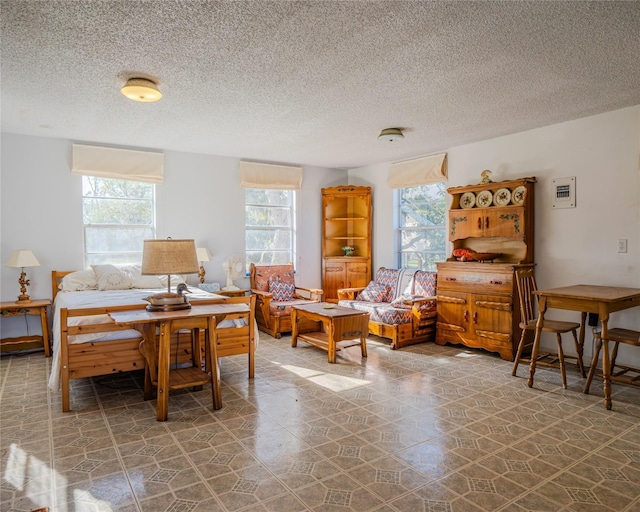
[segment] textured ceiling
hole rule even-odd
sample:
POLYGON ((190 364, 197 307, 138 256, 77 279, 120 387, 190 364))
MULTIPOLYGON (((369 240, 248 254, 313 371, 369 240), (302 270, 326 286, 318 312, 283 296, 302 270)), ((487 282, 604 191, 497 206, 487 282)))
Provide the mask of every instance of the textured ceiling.
POLYGON ((225 2, 174 0, 67 1, 1 0, 1 131, 131 147, 154 148, 246 158, 270 162, 348 168, 422 155, 463 144, 640 104, 640 2, 536 2, 318 1, 239 1, 225 2), (118 92, 127 78, 134 76, 154 78, 164 96, 158 103, 134 103, 118 92), (405 140, 389 143, 376 140, 380 129, 399 126, 405 130, 405 140))

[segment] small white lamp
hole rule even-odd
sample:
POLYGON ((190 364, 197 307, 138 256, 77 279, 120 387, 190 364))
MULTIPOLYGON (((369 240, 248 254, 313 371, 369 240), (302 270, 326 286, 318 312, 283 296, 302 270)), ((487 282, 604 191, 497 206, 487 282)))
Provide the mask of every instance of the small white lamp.
POLYGON ((205 276, 206 272, 204 268, 203 263, 211 260, 211 255, 206 247, 199 247, 201 248, 196 248, 197 260, 200 261, 200 265, 198 275, 200 279, 200 283, 205 283, 205 276))
POLYGON ((31 267, 40 266, 40 264, 31 251, 22 249, 13 251, 5 265, 5 266, 17 268, 21 268, 21 274, 18 281, 20 285, 20 294, 16 302, 21 303, 27 303, 32 301, 27 293, 27 289, 26 287, 30 285, 30 280, 26 279, 26 274, 23 269, 26 267, 31 267))

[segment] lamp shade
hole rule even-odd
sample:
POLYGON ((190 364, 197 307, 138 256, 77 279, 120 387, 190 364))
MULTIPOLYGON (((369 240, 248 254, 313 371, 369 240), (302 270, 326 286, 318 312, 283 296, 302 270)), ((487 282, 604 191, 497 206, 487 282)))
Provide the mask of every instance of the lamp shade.
POLYGON ((189 274, 198 273, 199 269, 194 240, 183 240, 165 239, 163 240, 145 240, 143 247, 143 254, 141 274, 148 275, 189 274))
POLYGON ((202 262, 211 260, 211 255, 207 248, 205 247, 201 247, 196 249, 197 256, 197 260, 202 262))
POLYGON ((4 266, 21 268, 24 267, 31 267, 40 266, 40 264, 36 258, 30 250, 14 250, 4 266))

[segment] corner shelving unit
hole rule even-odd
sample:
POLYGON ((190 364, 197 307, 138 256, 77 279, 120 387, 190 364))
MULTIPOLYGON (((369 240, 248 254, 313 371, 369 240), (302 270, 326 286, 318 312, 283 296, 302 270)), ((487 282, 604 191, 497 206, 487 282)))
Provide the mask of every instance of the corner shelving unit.
POLYGON ((366 286, 371 278, 371 211, 371 187, 362 187, 345 185, 322 189, 323 202, 322 229, 322 276, 323 300, 330 302, 337 302, 337 289, 346 288, 366 286), (353 247, 354 251, 351 256, 346 255, 342 248, 346 246, 353 247))

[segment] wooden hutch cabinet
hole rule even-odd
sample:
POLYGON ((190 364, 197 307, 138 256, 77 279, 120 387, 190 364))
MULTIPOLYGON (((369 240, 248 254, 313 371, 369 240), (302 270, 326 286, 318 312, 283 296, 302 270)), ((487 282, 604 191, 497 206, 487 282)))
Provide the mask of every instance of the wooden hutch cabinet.
POLYGON ((362 187, 345 185, 322 189, 322 278, 323 300, 329 302, 338 302, 337 289, 366 286, 371 278, 371 236, 372 224, 371 187, 362 187), (353 247, 353 253, 348 256, 342 247, 353 247))
POLYGON ((445 262, 438 264, 437 297, 438 316, 437 320, 436 343, 440 344, 451 343, 480 348, 499 353, 502 358, 510 361, 514 360, 521 332, 518 326, 520 321, 520 308, 515 279, 516 268, 534 266, 534 185, 537 179, 530 177, 516 180, 449 188, 452 200, 448 218, 449 222, 448 238, 454 249, 470 249, 491 259, 484 261, 459 261, 453 256, 445 262))

